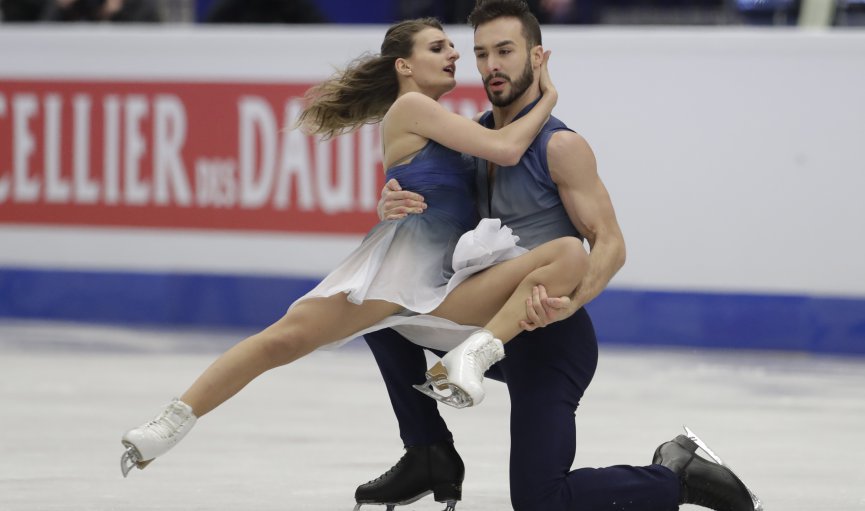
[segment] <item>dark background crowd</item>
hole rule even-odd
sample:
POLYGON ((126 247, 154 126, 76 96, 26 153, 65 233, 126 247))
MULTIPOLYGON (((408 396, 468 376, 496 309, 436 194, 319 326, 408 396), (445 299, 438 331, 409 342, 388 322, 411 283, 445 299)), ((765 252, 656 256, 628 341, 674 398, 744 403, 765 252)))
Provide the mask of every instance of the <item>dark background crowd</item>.
MULTIPOLYGON (((307 0, 0 0, 0 19, 5 22, 102 22, 269 23, 372 23, 389 24, 396 20, 432 15, 449 24, 463 24, 476 0, 307 0)), ((865 0, 527 0, 543 24, 670 25, 779 25, 865 26, 865 0)))

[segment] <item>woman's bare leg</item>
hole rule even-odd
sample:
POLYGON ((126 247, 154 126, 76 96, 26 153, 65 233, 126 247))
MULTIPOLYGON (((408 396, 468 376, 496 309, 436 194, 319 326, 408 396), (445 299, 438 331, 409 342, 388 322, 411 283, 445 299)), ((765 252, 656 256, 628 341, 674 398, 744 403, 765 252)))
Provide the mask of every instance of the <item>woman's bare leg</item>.
POLYGON ((568 237, 550 241, 514 259, 501 263, 473 276, 458 286, 432 314, 462 324, 482 325, 503 342, 507 342, 521 332, 520 321, 526 319, 526 299, 531 296, 534 285, 544 285, 551 296, 571 295, 588 269, 588 255, 579 239, 568 237))
POLYGON ((154 459, 166 453, 185 437, 199 418, 234 395, 256 377, 268 370, 291 362, 326 344, 349 336, 398 311, 400 306, 378 300, 371 300, 358 305, 348 302, 344 293, 326 298, 313 298, 302 301, 285 314, 282 318, 261 332, 242 341, 227 351, 205 370, 180 399, 170 402, 156 418, 125 433, 121 440, 126 449, 121 458, 121 471, 125 478, 134 466, 143 469, 154 459))
POLYGON ((183 395, 180 400, 191 406, 196 417, 201 417, 234 395, 259 375, 271 369, 294 361, 327 344, 346 337, 399 311, 402 307, 380 300, 368 300, 359 305, 348 302, 344 293, 325 298, 310 298, 296 305, 280 319, 262 331, 243 340, 225 352, 210 366, 206 369, 183 395))
POLYGON ((531 294, 534 286, 543 285, 554 295, 570 294, 576 289, 588 268, 588 256, 578 238, 561 238, 539 246, 528 253, 490 268, 468 279, 449 294, 446 300, 432 314, 463 324, 472 325, 485 325, 485 330, 477 331, 448 353, 427 372, 428 380, 416 388, 432 398, 457 408, 477 405, 484 400, 483 374, 496 362, 504 356, 503 344, 522 331, 521 322, 527 319, 525 301, 531 294))

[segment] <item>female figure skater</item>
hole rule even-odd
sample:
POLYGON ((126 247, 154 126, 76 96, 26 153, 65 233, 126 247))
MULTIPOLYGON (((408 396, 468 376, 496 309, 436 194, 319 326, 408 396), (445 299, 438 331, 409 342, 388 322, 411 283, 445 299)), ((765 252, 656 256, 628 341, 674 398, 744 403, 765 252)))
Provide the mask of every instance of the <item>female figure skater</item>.
POLYGON ((153 420, 124 434, 121 467, 125 477, 134 466, 143 467, 178 443, 198 420, 265 371, 289 363, 325 345, 349 340, 370 331, 401 325, 412 340, 431 347, 449 349, 433 378, 436 385, 455 391, 445 402, 460 407, 480 403, 484 395, 482 380, 485 371, 504 356, 503 344, 521 332, 520 322, 527 319, 525 304, 535 285, 544 285, 552 297, 572 293, 587 269, 587 255, 579 238, 559 238, 527 252, 515 246, 515 237, 494 220, 485 220, 470 232, 478 218, 473 198, 474 162, 459 153, 464 152, 504 166, 516 164, 550 114, 558 98, 547 71, 548 55, 539 46, 530 57, 532 66, 541 73, 542 100, 527 115, 499 130, 488 130, 473 121, 448 111, 436 101, 455 86, 455 63, 459 55, 435 18, 399 22, 388 29, 379 54, 355 60, 345 71, 309 91, 310 103, 297 122, 310 132, 329 137, 350 131, 366 123, 381 122, 384 161, 388 176, 425 195, 428 209, 424 214, 378 223, 349 257, 309 293, 294 303, 280 320, 224 352, 179 399, 175 399, 153 420))

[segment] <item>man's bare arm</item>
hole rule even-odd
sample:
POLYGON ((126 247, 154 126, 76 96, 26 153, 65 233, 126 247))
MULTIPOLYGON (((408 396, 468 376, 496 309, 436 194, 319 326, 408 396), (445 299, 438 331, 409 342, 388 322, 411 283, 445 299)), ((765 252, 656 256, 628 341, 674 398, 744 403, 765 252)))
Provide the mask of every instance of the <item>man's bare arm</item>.
POLYGON ((596 160, 588 143, 578 134, 568 131, 559 131, 552 136, 547 146, 547 156, 552 179, 557 184, 562 201, 571 220, 590 245, 589 270, 571 300, 573 310, 583 306, 601 293, 625 262, 626 252, 624 239, 609 195, 597 172, 596 160))

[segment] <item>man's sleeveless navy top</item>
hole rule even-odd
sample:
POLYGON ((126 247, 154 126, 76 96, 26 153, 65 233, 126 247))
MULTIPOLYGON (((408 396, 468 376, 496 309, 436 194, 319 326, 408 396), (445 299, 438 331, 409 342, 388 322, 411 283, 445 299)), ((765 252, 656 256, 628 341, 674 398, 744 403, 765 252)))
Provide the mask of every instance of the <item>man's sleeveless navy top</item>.
MULTIPOLYGON (((487 161, 478 159, 476 179, 477 185, 478 209, 481 217, 498 218, 521 238, 517 245, 530 249, 550 240, 566 236, 582 237, 568 217, 557 188, 550 175, 546 151, 548 142, 553 133, 562 130, 572 131, 561 121, 554 117, 550 118, 516 166, 496 167, 491 180, 487 167, 487 161)), ((483 125, 491 129, 495 126, 492 111, 486 111, 478 121, 483 125)), ((533 102, 520 112, 515 118, 525 115, 537 102, 533 102)))

